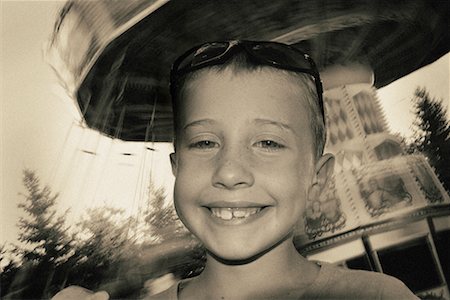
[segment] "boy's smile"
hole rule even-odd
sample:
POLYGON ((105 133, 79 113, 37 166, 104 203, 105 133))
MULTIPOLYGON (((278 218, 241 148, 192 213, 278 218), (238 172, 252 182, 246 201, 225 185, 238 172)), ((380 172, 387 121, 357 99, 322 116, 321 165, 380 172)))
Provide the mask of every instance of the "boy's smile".
POLYGON ((224 204, 224 206, 218 206, 214 203, 206 207, 211 211, 212 215, 222 220, 230 221, 231 220, 242 219, 246 219, 252 215, 259 213, 266 206, 261 206, 257 204, 254 206, 244 206, 239 202, 235 204, 234 203, 224 204), (240 205, 240 207, 235 207, 236 205, 240 205))
POLYGON ((263 210, 270 206, 262 205, 258 203, 251 204, 244 201, 239 201, 235 202, 230 202, 212 203, 205 206, 211 213, 215 217, 217 218, 217 222, 223 222, 220 224, 228 225, 232 225, 243 224, 252 221, 256 218, 262 216, 263 210))
POLYGON ((224 259, 231 260, 248 259, 263 252, 289 236, 302 216, 308 192, 315 179, 316 168, 308 110, 300 85, 290 75, 267 68, 255 71, 237 71, 227 68, 219 72, 208 70, 199 71, 196 77, 187 83, 180 105, 179 112, 176 153, 171 156, 173 171, 176 177, 174 197, 176 209, 182 221, 204 244, 209 251, 224 259))

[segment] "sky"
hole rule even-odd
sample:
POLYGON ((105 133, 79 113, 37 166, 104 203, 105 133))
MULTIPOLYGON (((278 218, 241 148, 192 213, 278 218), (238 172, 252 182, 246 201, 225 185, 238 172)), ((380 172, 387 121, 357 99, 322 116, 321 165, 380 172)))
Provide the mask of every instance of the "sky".
MULTIPOLYGON (((165 186, 169 200, 173 183, 168 156, 172 148, 170 144, 148 144, 156 151, 148 151, 143 143, 127 143, 106 138, 96 132, 80 126, 78 113, 74 103, 59 86, 55 75, 43 58, 43 47, 50 35, 57 11, 63 2, 53 1, 1 1, 1 30, 0 87, 1 97, 0 126, 1 140, 0 144, 1 168, 0 243, 15 241, 17 234, 16 224, 22 212, 16 207, 23 199, 22 172, 24 168, 35 170, 42 183, 59 192, 59 206, 61 210, 71 207, 71 220, 76 221, 81 213, 90 207, 107 204, 125 208, 131 214, 143 208, 139 199, 145 196, 149 178, 158 186, 165 186), (96 155, 88 154, 95 151, 96 155)), ((377 92, 392 132, 398 132, 406 136, 411 134, 410 128, 413 118, 410 99, 417 86, 425 86, 433 96, 443 99, 447 107, 449 102, 449 73, 450 55, 448 54, 436 62, 397 81, 377 92)))

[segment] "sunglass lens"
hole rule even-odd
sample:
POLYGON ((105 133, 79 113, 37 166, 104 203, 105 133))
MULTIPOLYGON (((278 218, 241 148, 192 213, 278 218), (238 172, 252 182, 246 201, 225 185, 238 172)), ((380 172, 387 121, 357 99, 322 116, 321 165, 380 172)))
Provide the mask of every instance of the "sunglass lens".
POLYGON ((252 49, 253 55, 257 56, 258 58, 269 62, 276 65, 283 66, 288 66, 303 69, 311 69, 311 64, 302 53, 294 49, 289 48, 284 45, 279 45, 275 43, 260 43, 253 46, 252 49))
POLYGON ((194 51, 187 57, 183 61, 180 65, 178 69, 182 70, 186 68, 197 67, 216 59, 221 56, 228 50, 229 44, 225 42, 216 42, 212 43, 208 43, 203 45, 194 51))

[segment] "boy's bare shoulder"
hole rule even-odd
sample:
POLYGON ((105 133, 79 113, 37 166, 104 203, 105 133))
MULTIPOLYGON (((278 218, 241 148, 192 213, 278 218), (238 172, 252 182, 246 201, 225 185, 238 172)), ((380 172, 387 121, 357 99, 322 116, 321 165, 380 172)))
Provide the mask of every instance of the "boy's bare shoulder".
POLYGON ((335 298, 358 299, 418 299, 401 281, 393 277, 381 273, 358 270, 351 270, 331 265, 323 264, 319 277, 308 292, 311 298, 335 298))

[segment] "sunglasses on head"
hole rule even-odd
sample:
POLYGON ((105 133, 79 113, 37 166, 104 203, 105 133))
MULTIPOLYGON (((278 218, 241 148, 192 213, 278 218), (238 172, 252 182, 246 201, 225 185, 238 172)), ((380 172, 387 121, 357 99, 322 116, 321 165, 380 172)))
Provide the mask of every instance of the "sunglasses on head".
POLYGON ((323 99, 322 95, 323 91, 319 73, 314 62, 310 56, 291 46, 276 42, 258 41, 232 40, 234 41, 213 42, 205 43, 192 48, 179 57, 172 66, 170 77, 170 83, 172 95, 174 95, 175 89, 179 79, 186 74, 209 66, 220 65, 224 63, 238 51, 244 51, 258 64, 264 65, 280 69, 294 72, 307 74, 311 76, 315 84, 320 108, 322 113, 322 117, 324 117, 323 99))

